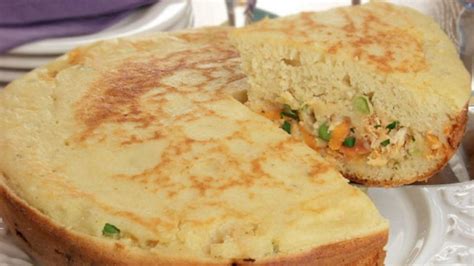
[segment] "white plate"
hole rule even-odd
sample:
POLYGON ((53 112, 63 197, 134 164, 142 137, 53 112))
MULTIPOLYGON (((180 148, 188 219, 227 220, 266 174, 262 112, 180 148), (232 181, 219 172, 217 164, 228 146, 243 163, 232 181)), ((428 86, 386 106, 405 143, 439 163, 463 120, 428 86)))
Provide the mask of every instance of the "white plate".
POLYGON ((165 30, 176 24, 178 20, 182 19, 184 14, 186 13, 190 5, 190 0, 168 0, 166 1, 161 1, 147 8, 143 8, 139 9, 118 23, 100 32, 88 35, 72 37, 48 39, 26 44, 18 47, 10 51, 11 54, 44 55, 61 54, 77 46, 87 44, 102 39, 123 37, 145 32, 165 30))
MULTIPOLYGON (((53 60, 60 55, 33 55, 11 54, 6 54, 4 55, 0 55, 0 69, 9 69, 13 70, 18 69, 22 69, 27 70, 36 68, 45 64, 53 60)), ((161 30, 166 31, 175 31, 183 29, 192 27, 194 19, 193 18, 192 8, 190 4, 186 8, 185 13, 181 15, 181 18, 168 28, 161 30)), ((1 78, 0 76, 0 81, 7 78, 1 78)), ((159 31, 155 27, 154 31, 159 31)))
POLYGON ((30 71, 28 70, 24 71, 20 70, 2 69, 0 69, 0 83, 7 83, 20 77, 24 75, 30 71))
POLYGON ((188 9, 184 18, 176 24, 165 31, 176 31, 189 28, 192 28, 194 24, 194 17, 193 12, 191 4, 188 9))
POLYGON ((474 181, 456 184, 439 186, 411 186, 393 189, 369 189, 368 193, 380 211, 390 222, 390 233, 387 256, 385 261, 387 265, 432 265, 451 264, 474 265, 474 181))
POLYGON ((15 69, 32 69, 43 65, 53 60, 60 55, 43 56, 21 55, 15 55, 7 54, 5 55, 0 55, 0 68, 15 69))
MULTIPOLYGON (((392 189, 372 188, 368 190, 368 193, 380 211, 390 222, 390 234, 387 249, 386 265, 473 265, 474 259, 474 181, 440 186, 410 186, 392 189)), ((14 245, 6 232, 4 225, 0 222, 0 265, 29 265, 31 259, 14 245)))

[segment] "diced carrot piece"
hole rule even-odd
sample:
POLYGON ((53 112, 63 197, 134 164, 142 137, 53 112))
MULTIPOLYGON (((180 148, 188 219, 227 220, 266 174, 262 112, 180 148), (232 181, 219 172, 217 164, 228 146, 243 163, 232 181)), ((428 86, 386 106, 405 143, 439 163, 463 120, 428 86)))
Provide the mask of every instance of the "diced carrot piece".
POLYGON ((365 146, 363 141, 361 140, 356 140, 356 143, 354 147, 349 147, 341 146, 339 150, 340 152, 349 157, 355 157, 355 156, 367 154, 371 152, 371 150, 365 146))
POLYGON ((348 135, 350 131, 350 123, 348 120, 344 120, 341 124, 337 125, 331 133, 331 138, 328 144, 330 149, 333 150, 339 150, 342 145, 344 140, 348 135))
POLYGON ((304 141, 309 147, 315 150, 317 150, 319 149, 317 145, 315 140, 315 136, 314 135, 309 133, 304 126, 300 125, 299 124, 299 128, 304 141))
POLYGON ((438 149, 442 147, 441 143, 438 138, 438 137, 432 134, 428 133, 427 135, 426 133, 426 138, 428 143, 429 143, 431 149, 434 150, 438 149))
POLYGON ((280 111, 275 109, 273 110, 265 110, 264 112, 260 113, 267 118, 273 121, 277 121, 281 118, 280 115, 280 111))

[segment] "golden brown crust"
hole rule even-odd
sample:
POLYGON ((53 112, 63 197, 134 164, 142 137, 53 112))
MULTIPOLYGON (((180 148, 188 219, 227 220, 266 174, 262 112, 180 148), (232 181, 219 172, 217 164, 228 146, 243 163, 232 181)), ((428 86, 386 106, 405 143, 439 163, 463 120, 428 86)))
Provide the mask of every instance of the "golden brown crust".
POLYGON ((167 265, 171 264, 176 265, 316 265, 382 265, 385 257, 384 247, 388 239, 388 231, 383 231, 370 236, 350 240, 315 248, 309 252, 293 256, 282 256, 266 260, 258 261, 250 258, 237 261, 209 261, 197 262, 184 259, 162 258, 137 248, 132 248, 107 240, 103 240, 71 231, 54 223, 46 216, 31 207, 3 184, 0 184, 0 213, 18 244, 40 263, 46 265, 167 265))
POLYGON ((408 179, 386 180, 382 181, 376 180, 369 180, 351 173, 346 173, 342 172, 343 176, 352 181, 356 183, 362 184, 368 186, 395 187, 404 185, 409 184, 420 181, 427 181, 431 177, 443 169, 456 151, 461 142, 463 136, 466 128, 468 115, 468 104, 466 104, 465 107, 453 120, 454 121, 450 130, 447 140, 449 146, 445 149, 446 151, 444 158, 437 165, 437 166, 430 171, 421 175, 408 179))
POLYGON ((384 231, 370 236, 332 244, 316 248, 309 252, 297 256, 281 258, 271 262, 263 263, 262 265, 384 265, 385 252, 383 248, 388 239, 388 231, 384 231))

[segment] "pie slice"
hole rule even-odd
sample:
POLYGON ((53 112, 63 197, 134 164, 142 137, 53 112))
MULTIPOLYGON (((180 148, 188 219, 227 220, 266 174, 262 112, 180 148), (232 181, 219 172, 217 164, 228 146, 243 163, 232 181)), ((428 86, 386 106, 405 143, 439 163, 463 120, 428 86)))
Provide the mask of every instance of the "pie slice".
POLYGON ((467 103, 470 96, 470 79, 460 60, 453 44, 433 20, 411 9, 376 1, 356 7, 345 7, 317 13, 305 13, 273 20, 267 20, 235 31, 231 38, 241 54, 243 70, 249 77, 251 87, 248 92, 249 106, 280 124, 289 123, 292 127, 292 134, 301 139, 335 164, 345 177, 362 184, 374 186, 396 186, 427 179, 442 168, 454 153, 460 142, 466 125, 467 103))

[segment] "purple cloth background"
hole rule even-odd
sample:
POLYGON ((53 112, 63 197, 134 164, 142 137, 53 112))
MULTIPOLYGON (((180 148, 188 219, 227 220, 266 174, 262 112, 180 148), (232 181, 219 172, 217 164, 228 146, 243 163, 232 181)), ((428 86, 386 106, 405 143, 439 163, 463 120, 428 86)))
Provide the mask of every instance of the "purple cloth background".
POLYGON ((0 0, 0 53, 4 53, 13 48, 22 44, 33 41, 47 38, 90 34, 101 30, 115 23, 127 15, 134 9, 157 2, 157 0, 50 0, 0 0))

